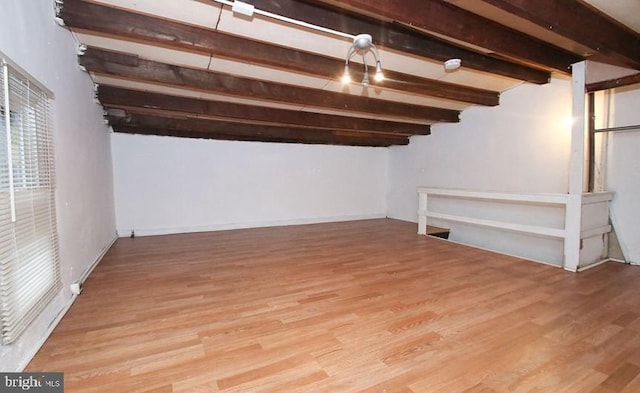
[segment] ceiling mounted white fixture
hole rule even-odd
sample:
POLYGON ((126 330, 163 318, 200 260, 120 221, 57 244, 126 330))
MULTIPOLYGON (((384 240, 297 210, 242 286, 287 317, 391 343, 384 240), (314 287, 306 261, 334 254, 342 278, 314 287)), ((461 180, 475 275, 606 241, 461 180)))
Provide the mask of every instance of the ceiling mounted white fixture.
POLYGON ((462 60, 457 58, 453 58, 453 59, 446 60, 444 63, 444 67, 446 71, 452 71, 457 69, 461 66, 462 60))
POLYGON ((232 7, 232 12, 235 14, 239 14, 244 15, 249 17, 253 16, 254 10, 255 12, 255 8, 253 5, 240 1, 234 1, 232 7))
POLYGON ((382 70, 380 57, 376 47, 373 43, 372 36, 368 34, 360 34, 354 37, 352 46, 348 50, 345 62, 344 72, 342 78, 342 83, 347 84, 351 82, 351 79, 349 71, 349 62, 352 57, 356 55, 362 56, 364 67, 364 73, 362 83, 366 87, 369 83, 369 78, 368 67, 365 56, 369 53, 371 53, 375 61, 376 72, 374 77, 376 81, 381 81, 385 78, 382 70))

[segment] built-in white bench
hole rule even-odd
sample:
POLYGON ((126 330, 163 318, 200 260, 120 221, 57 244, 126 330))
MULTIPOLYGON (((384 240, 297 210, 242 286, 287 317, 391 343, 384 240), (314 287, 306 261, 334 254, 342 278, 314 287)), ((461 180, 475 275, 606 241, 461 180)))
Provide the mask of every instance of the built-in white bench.
MULTIPOLYGON (((562 240, 564 253, 558 257, 562 262, 562 267, 571 271, 576 271, 600 262, 606 254, 608 244, 607 234, 611 231, 608 209, 612 194, 608 192, 586 193, 578 197, 568 194, 526 194, 504 193, 418 187, 419 200, 418 219, 418 234, 426 234, 428 221, 435 220, 439 222, 456 223, 504 231, 508 231, 538 237, 556 238, 562 240), (460 208, 461 213, 451 212, 451 207, 446 211, 439 211, 431 207, 429 201, 434 198, 485 203, 490 203, 495 211, 517 208, 518 214, 509 215, 509 219, 496 219, 483 217, 479 214, 473 214, 474 209, 468 209, 460 208), (530 224, 539 221, 536 216, 543 208, 549 208, 547 213, 550 217, 545 224, 530 224), (564 215, 554 220, 553 215, 564 215), (560 222, 560 225, 553 225, 553 222, 560 222)), ((482 209, 481 204, 475 208, 476 213, 482 209)), ((498 218, 502 214, 495 214, 498 218)))

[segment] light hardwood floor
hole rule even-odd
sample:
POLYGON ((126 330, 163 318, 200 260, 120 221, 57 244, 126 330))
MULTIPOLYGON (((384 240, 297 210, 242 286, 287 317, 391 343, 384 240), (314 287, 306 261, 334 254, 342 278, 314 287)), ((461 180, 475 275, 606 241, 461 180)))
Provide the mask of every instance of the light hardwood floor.
POLYGON ((83 293, 29 366, 28 371, 65 371, 66 392, 365 392, 370 393, 479 392, 640 392, 640 268, 611 262, 579 274, 417 235, 415 224, 385 219, 377 220, 128 239, 119 239, 85 284, 83 293))

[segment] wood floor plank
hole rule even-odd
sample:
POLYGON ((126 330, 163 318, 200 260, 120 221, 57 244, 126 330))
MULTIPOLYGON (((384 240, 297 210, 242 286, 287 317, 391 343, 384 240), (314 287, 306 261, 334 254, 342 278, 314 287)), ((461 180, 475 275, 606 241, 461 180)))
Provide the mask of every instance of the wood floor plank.
POLYGON ((384 219, 348 222, 119 239, 85 283, 83 292, 26 370, 65 372, 65 392, 101 392, 196 393, 201 392, 402 393, 633 392, 640 391, 640 268, 611 262, 578 274, 516 258, 467 247, 416 234, 416 224, 384 219))
POLYGON ((296 367, 299 363, 303 363, 309 361, 303 356, 293 356, 263 366, 255 367, 250 370, 240 372, 230 376, 222 378, 217 381, 218 387, 222 390, 228 389, 232 387, 254 381, 289 370, 296 367))
POLYGON ((626 387, 634 378, 640 374, 640 366, 630 363, 623 363, 610 374, 600 385, 614 391, 620 391, 626 387))

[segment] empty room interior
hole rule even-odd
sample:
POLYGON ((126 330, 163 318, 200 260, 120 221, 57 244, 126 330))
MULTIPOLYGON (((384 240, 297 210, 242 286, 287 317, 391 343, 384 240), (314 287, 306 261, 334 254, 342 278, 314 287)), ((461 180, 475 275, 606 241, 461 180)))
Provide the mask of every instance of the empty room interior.
POLYGON ((20 376, 63 373, 65 392, 365 392, 369 393, 640 392, 640 108, 640 2, 636 0, 366 0, 5 0, 0 7, 0 362, 0 372, 20 376))

